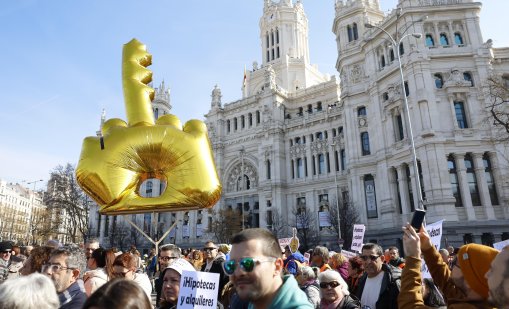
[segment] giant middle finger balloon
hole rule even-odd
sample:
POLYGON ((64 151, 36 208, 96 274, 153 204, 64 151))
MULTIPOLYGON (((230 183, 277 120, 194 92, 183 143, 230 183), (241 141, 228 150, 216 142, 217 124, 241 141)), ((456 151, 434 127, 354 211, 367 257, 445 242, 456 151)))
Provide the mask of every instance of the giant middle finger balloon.
POLYGON ((77 180, 83 190, 98 203, 102 214, 121 214, 198 209, 211 207, 220 199, 221 187, 215 167, 205 124, 198 120, 190 120, 182 127, 180 120, 175 115, 164 115, 155 121, 151 105, 155 90, 147 85, 152 79, 152 72, 145 67, 151 65, 151 56, 146 50, 146 46, 134 39, 123 47, 122 72, 123 88, 127 118, 127 123, 120 119, 110 119, 103 124, 101 137, 85 137, 79 161, 76 171, 77 180), (157 179, 166 184, 165 190, 157 198, 142 197, 139 193, 140 185, 148 179, 157 179))

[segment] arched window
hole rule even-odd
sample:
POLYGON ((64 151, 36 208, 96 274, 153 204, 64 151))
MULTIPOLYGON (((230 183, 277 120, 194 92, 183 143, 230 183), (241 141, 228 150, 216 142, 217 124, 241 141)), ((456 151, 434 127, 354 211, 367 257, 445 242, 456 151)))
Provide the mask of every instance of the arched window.
POLYGON ((322 102, 318 101, 320 102, 317 102, 316 110, 318 111, 322 111, 322 102))
POLYGON ((358 108, 357 111, 358 116, 366 116, 367 114, 367 112, 366 107, 362 106, 358 108))
POLYGON ((303 107, 299 107, 299 112, 297 114, 298 116, 302 116, 303 114, 303 107))
POLYGON ((467 120, 464 102, 460 101, 454 101, 454 105, 455 115, 457 120, 457 124, 459 128, 463 129, 465 128, 469 128, 468 122, 467 120))
POLYGON ((463 75, 465 81, 469 81, 471 84, 471 86, 475 86, 474 85, 471 73, 467 72, 464 72, 463 75))
POLYGON ((297 158, 296 163, 296 178, 302 178, 304 174, 303 173, 303 163, 301 158, 297 158))
POLYGON ((432 35, 430 34, 426 34, 425 40, 427 48, 428 47, 434 47, 435 45, 435 43, 432 35))
POLYGON ((275 43, 274 38, 274 33, 275 32, 271 31, 271 46, 274 46, 274 41, 275 43))
POLYGON ((260 111, 256 111, 256 123, 259 124, 260 122, 260 111))
POLYGON ((231 124, 230 120, 227 120, 227 133, 230 133, 231 129, 231 124))
POLYGON ((356 40, 358 39, 358 28, 356 23, 353 23, 353 39, 356 40))
POLYGON ((234 118, 234 130, 237 130, 238 127, 237 118, 234 118))
POLYGON ((270 180, 271 178, 271 162, 272 161, 268 160, 266 162, 266 171, 267 179, 270 180))
POLYGON ((155 120, 156 119, 158 119, 159 112, 158 108, 155 108, 154 113, 155 120))
POLYGON ((276 27, 276 43, 279 44, 279 31, 276 27))
POLYGON ((324 138, 327 139, 328 139, 328 133, 326 129, 323 133, 324 133, 324 138))
POLYGON ((405 52, 403 43, 401 42, 399 45, 399 53, 400 55, 404 55, 405 52))
POLYGON ((245 128, 245 117, 243 114, 241 117, 241 128, 245 128))
POLYGON ((405 95, 408 97, 410 93, 409 86, 407 81, 405 81, 404 84, 405 95))
POLYGON ((395 60, 395 56, 394 51, 391 47, 389 54, 390 54, 390 61, 393 62, 395 60))
POLYGON ((334 128, 333 127, 332 132, 333 137, 336 137, 336 129, 334 128))
POLYGON ((251 127, 253 123, 253 118, 252 120, 253 116, 252 118, 252 113, 249 113, 248 116, 248 123, 250 127, 251 127))
POLYGON ((362 132, 361 135, 361 146, 362 154, 363 156, 368 155, 370 155, 370 149, 369 136, 368 132, 362 132))
POLYGON ((443 87, 443 78, 441 74, 437 73, 435 74, 434 75, 435 84, 436 88, 440 88, 439 89, 443 87))
POLYGON ((299 137, 295 137, 295 144, 301 144, 301 138, 299 137))
POLYGON ((464 45, 463 39, 461 34, 459 32, 455 32, 457 33, 454 33, 454 38, 455 44, 460 46, 464 45))
POLYGON ((449 175, 450 175, 450 179, 452 192, 455 199, 455 206, 457 207, 461 207, 463 206, 461 198, 460 189, 460 183, 459 185, 457 170, 455 162, 454 157, 453 155, 449 155, 447 159, 449 175))
POLYGON ((347 32, 348 38, 348 42, 351 42, 353 39, 353 30, 351 26, 349 25, 347 25, 347 32))
POLYGON ((382 55, 380 57, 380 67, 383 68, 384 68, 386 64, 385 61, 385 57, 386 56, 382 55))
POLYGON ((316 139, 319 140, 323 140, 323 136, 322 132, 317 132, 316 135, 316 139))
POLYGON ((443 46, 449 46, 449 43, 448 38, 446 33, 441 33, 440 36, 440 44, 443 46))

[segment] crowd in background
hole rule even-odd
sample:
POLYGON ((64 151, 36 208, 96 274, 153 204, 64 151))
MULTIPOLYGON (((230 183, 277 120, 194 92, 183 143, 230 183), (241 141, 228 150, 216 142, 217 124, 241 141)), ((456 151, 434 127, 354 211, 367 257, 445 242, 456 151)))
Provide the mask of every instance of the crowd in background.
POLYGON ((417 231, 407 224, 403 229, 403 246, 405 257, 400 256, 400 250, 394 246, 384 249, 375 243, 364 244, 360 253, 330 251, 324 246, 317 246, 305 252, 293 251, 288 247, 281 248, 277 239, 266 229, 247 229, 233 236, 230 244, 218 244, 209 240, 199 249, 183 249, 171 244, 164 245, 144 256, 133 246, 126 252, 101 247, 97 239, 90 239, 85 244, 64 246, 53 240, 42 246, 21 248, 7 241, 0 242, 0 308, 155 308, 176 308, 180 290, 180 282, 183 271, 200 271, 220 274, 216 308, 341 308, 345 309, 420 308, 509 308, 509 246, 500 252, 490 247, 477 244, 468 244, 456 249, 451 247, 438 250, 433 246, 425 229, 417 231), (425 262, 430 276, 424 275, 421 270, 425 262))

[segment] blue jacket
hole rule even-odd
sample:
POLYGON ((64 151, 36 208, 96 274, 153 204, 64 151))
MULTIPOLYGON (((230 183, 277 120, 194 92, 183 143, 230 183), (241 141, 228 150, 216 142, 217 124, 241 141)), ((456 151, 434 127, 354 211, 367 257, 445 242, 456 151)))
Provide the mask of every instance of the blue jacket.
MULTIPOLYGON (((277 309, 313 309, 314 307, 308 300, 306 295, 299 287, 297 282, 292 275, 288 275, 283 277, 283 285, 279 288, 278 292, 268 308, 277 309)), ((252 303, 249 304, 249 309, 253 309, 254 307, 252 303)))
POLYGON ((83 283, 80 279, 69 286, 68 289, 63 292, 58 294, 59 299, 60 303, 60 309, 81 309, 87 299, 84 288, 83 283))

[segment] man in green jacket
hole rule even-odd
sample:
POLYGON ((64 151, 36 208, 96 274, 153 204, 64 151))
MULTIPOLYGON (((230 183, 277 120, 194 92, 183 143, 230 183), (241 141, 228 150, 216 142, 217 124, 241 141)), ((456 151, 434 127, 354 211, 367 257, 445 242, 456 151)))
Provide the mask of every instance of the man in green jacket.
POLYGON ((277 238, 266 229, 255 228, 244 230, 234 236, 231 241, 232 245, 232 249, 230 253, 230 260, 224 262, 223 267, 226 274, 230 276, 230 280, 233 284, 240 299, 249 301, 249 308, 259 309, 272 308, 294 309, 301 308, 313 308, 306 295, 299 287, 293 276, 282 276, 284 266, 280 247, 277 238))

